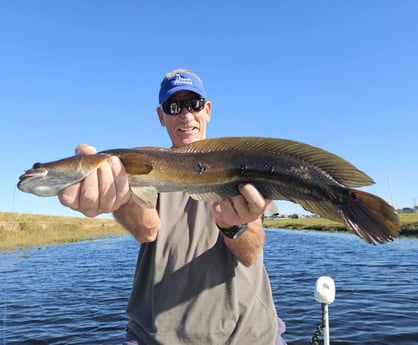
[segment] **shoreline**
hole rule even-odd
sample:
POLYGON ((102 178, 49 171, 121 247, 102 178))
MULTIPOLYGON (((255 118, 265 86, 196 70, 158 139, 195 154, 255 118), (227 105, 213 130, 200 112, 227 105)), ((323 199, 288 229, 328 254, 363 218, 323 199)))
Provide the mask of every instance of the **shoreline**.
POLYGON ((37 247, 62 243, 69 243, 100 238, 109 235, 128 234, 115 220, 109 219, 102 219, 82 217, 69 217, 27 214, 0 212, 0 251, 4 251, 24 248, 37 247))
MULTIPOLYGON (((313 217, 309 218, 300 218, 296 219, 288 218, 284 218, 268 219, 264 220, 264 227, 273 229, 276 228, 296 230, 308 230, 332 232, 349 232, 343 224, 323 218, 313 217)), ((409 214, 400 214, 401 228, 398 236, 418 236, 418 213, 413 213, 409 214)))
MULTIPOLYGON (((5 251, 24 248, 39 247, 50 245, 83 241, 101 238, 105 236, 123 234, 129 234, 126 230, 113 219, 104 219, 81 217, 70 217, 14 213, 0 212, 0 252, 5 251)), ((288 218, 266 219, 264 222, 264 227, 270 229, 280 229, 303 230, 335 232, 348 232, 342 224, 322 218, 313 217, 294 219, 288 218)), ((418 213, 412 214, 401 214, 400 217, 402 226, 399 236, 405 236, 418 237, 418 213)))

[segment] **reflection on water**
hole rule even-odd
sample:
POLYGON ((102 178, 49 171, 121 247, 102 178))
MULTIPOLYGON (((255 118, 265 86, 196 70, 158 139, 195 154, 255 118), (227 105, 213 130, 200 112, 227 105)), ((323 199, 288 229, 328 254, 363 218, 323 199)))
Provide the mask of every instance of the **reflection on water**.
MULTIPOLYGON (((336 301, 330 306, 331 344, 417 344, 418 326, 418 239, 399 239, 387 245, 374 247, 366 244, 353 235, 276 230, 267 232, 265 252, 265 261, 271 280, 275 302, 280 315, 287 325, 286 339, 289 345, 308 344, 321 317, 320 305, 313 299, 313 290, 317 278, 322 275, 331 275, 335 281, 337 289, 336 301)), ((1 313, 2 317, 0 331, 2 344, 110 344, 121 344, 126 323, 125 308, 129 293, 139 245, 127 235, 95 241, 58 245, 35 249, 11 251, 0 254, 1 313)))

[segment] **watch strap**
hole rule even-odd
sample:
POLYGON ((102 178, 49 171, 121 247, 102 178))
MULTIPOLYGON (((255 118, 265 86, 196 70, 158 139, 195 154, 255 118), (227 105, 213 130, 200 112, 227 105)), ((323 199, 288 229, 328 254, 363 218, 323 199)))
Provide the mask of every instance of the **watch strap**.
POLYGON ((235 225, 231 227, 227 228, 223 228, 218 226, 218 228, 222 234, 226 237, 231 239, 235 239, 242 235, 248 228, 248 224, 243 224, 239 225, 235 225))

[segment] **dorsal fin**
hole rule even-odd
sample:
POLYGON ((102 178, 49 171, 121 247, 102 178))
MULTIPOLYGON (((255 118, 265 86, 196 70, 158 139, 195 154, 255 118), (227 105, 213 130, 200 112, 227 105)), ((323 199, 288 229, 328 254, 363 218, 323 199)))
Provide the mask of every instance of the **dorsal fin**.
POLYGON ((176 152, 193 153, 193 152, 200 153, 218 151, 231 151, 244 152, 246 151, 259 152, 264 155, 268 153, 279 158, 280 156, 290 156, 315 166, 324 171, 341 184, 348 187, 358 187, 373 184, 373 179, 358 169, 352 164, 346 160, 334 154, 327 151, 310 145, 295 141, 283 139, 256 137, 222 137, 224 138, 205 139, 179 148, 171 149, 176 152))

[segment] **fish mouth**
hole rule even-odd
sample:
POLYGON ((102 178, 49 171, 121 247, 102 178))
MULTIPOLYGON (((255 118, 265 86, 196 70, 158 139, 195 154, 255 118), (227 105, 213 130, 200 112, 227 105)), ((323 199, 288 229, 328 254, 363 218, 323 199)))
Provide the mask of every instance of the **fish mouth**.
POLYGON ((19 177, 20 182, 22 182, 22 181, 34 178, 40 178, 44 177, 48 174, 48 170, 44 169, 31 169, 26 171, 24 171, 26 172, 19 177))
MULTIPOLYGON (((48 170, 46 169, 31 169, 26 171, 24 171, 26 172, 19 177, 19 181, 17 185, 18 189, 24 192, 28 192, 32 193, 34 189, 32 185, 37 183, 36 181, 43 178, 48 175, 48 170)), ((45 186, 39 186, 34 188, 38 191, 41 191, 46 188, 43 187, 45 186)), ((37 195, 43 195, 43 194, 38 193, 37 195)))

